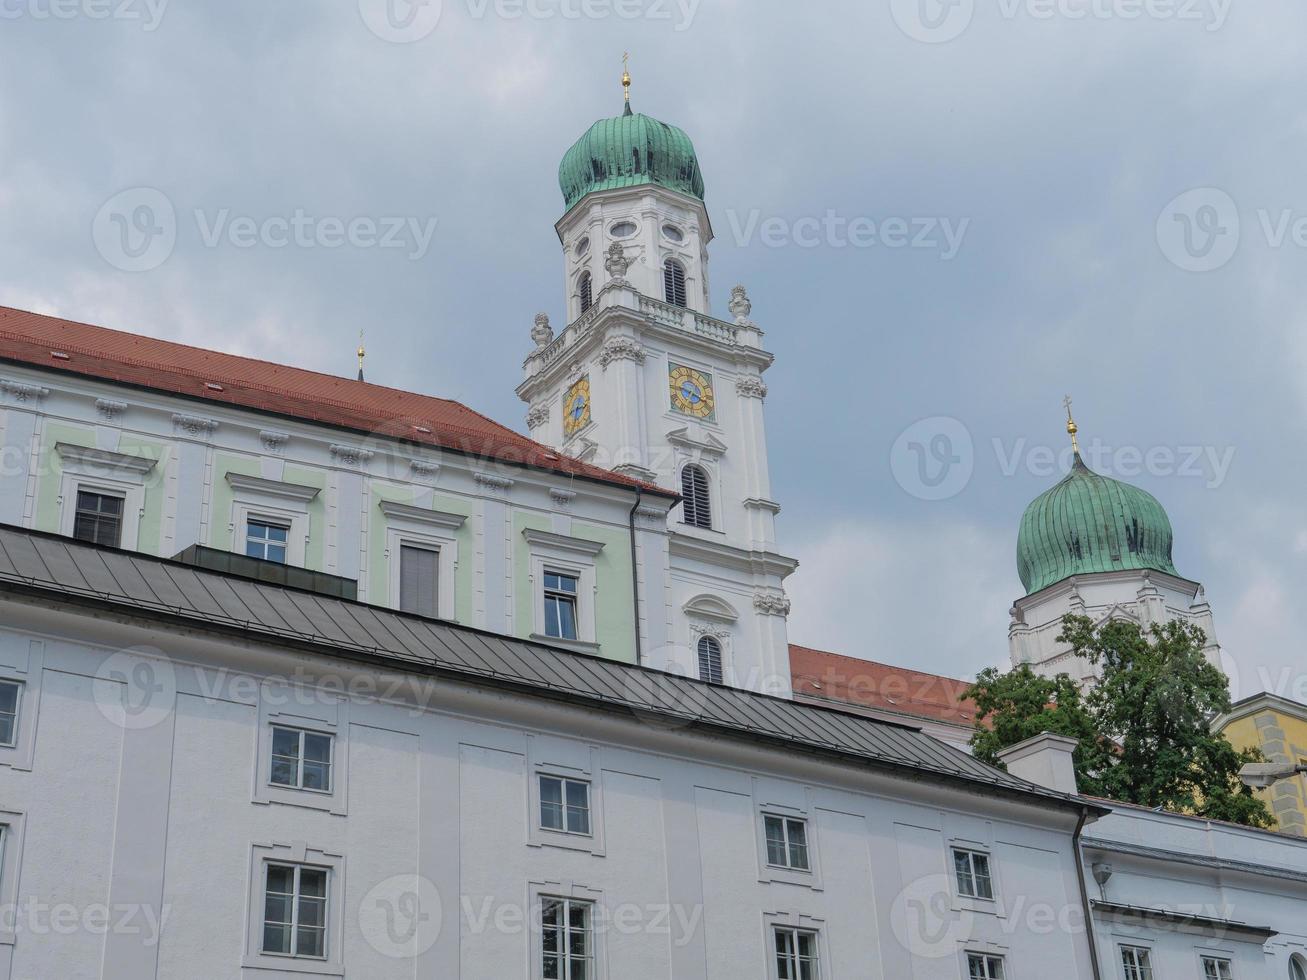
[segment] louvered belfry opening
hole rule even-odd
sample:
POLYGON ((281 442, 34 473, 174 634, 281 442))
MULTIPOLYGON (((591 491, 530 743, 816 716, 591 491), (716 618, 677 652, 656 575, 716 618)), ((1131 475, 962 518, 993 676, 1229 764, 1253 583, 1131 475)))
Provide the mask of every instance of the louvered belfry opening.
POLYGON ((723 682, 722 654, 721 643, 715 638, 710 636, 702 636, 697 645, 697 650, 700 679, 707 682, 719 684, 723 682))
POLYGON ((697 527, 711 529, 712 525, 708 475, 702 467, 692 463, 682 470, 683 523, 697 527))
POLYGON ((663 263, 665 302, 683 308, 687 307, 685 275, 685 270, 679 261, 669 258, 663 263))
POLYGON ((592 306, 592 279, 591 275, 588 271, 581 274, 579 282, 580 304, 580 310, 583 314, 592 306))

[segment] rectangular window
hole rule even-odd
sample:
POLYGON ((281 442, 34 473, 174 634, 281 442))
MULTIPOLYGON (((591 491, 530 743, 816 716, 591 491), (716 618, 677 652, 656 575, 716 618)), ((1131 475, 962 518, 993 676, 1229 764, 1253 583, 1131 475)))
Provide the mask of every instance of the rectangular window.
POLYGON ((274 726, 273 733, 270 782, 277 785, 326 793, 331 793, 333 739, 330 735, 274 726))
POLYGON ((15 682, 7 681, 0 681, 0 746, 13 747, 17 742, 17 725, 20 699, 21 695, 21 685, 15 682))
POLYGON ((1122 961, 1125 980, 1153 980, 1150 951, 1146 948, 1121 946, 1122 961))
POLYGON ((593 930, 593 905, 589 902, 552 898, 544 898, 541 906, 542 962, 542 977, 546 980, 595 980, 595 950, 593 930))
POLYGON ((577 625, 578 581, 576 576, 562 573, 546 571, 544 575, 544 597, 545 635, 551 637, 572 640, 578 639, 577 625))
POLYGON ((120 547, 122 527, 125 500, 123 496, 78 489, 75 513, 73 535, 75 539, 109 547, 120 547))
POLYGON ((764 815, 764 825, 768 865, 804 871, 810 870, 805 820, 771 815, 764 815))
POLYGON ((540 822, 543 829, 587 836, 591 835, 590 804, 590 783, 546 775, 541 775, 539 779, 540 801, 540 822))
POLYGON ((326 958, 327 906, 327 869, 268 863, 266 869, 264 904, 263 952, 276 955, 322 959, 326 958))
POLYGON ((407 545, 400 545, 400 607, 401 611, 432 618, 437 617, 438 550, 407 545))
POLYGON ((967 955, 969 980, 1005 980, 1004 958, 997 956, 969 953, 967 955))
POLYGON ((246 523, 246 545, 245 554, 250 557, 285 564, 287 560, 287 549, 289 534, 289 526, 251 517, 246 523))
POLYGON ((1204 980, 1233 980, 1232 963, 1228 959, 1213 957, 1203 957, 1202 962, 1204 973, 1204 980))
POLYGON ((953 854, 956 878, 959 894, 964 897, 992 900, 994 896, 989 857, 983 853, 959 849, 954 849, 953 854))
POLYGON ((817 933, 798 929, 778 927, 774 929, 775 948, 778 980, 819 980, 820 974, 817 933))

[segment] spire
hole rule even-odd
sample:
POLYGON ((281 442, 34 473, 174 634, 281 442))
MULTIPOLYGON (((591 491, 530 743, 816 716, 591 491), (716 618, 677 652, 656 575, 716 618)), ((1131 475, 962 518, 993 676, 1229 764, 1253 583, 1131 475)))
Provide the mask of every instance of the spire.
POLYGON ((624 115, 632 115, 632 110, 630 104, 630 97, 631 77, 629 71, 629 52, 624 52, 623 57, 623 64, 624 68, 622 78, 622 83, 624 91, 624 115))
POLYGON ((363 341, 363 331, 360 329, 359 338, 359 345, 356 352, 358 360, 358 381, 364 381, 364 361, 366 352, 363 341))
POLYGON ((1063 403, 1067 412, 1067 431, 1070 436, 1073 450, 1077 459, 1079 458, 1080 454, 1077 437, 1078 427, 1072 416, 1072 399, 1068 394, 1064 399, 1063 403))

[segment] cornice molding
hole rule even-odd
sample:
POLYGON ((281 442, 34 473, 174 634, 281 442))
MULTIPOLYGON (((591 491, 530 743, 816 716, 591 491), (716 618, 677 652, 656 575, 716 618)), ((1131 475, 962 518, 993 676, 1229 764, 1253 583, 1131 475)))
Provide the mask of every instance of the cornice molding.
POLYGON ((21 382, 9 379, 0 379, 0 388, 17 402, 40 401, 50 394, 50 389, 40 385, 21 382))
POLYGON ((98 415, 107 422, 114 423, 117 417, 125 412, 128 406, 124 401, 106 398, 96 398, 94 404, 98 415))
POLYGON ((797 560, 767 551, 755 551, 721 543, 704 540, 684 533, 672 533, 669 545, 670 553, 680 557, 757 574, 774 575, 783 579, 794 571, 798 566, 797 560))
POLYGON ((212 418, 184 413, 175 413, 170 416, 175 428, 188 437, 199 439, 208 439, 219 426, 219 422, 212 418))
POLYGON ((100 449, 59 442, 55 447, 57 453, 65 462, 89 468, 110 469, 143 475, 149 473, 155 468, 158 461, 144 457, 118 453, 100 449))
POLYGON ((767 592, 760 591, 754 594, 753 603, 755 610, 765 615, 770 615, 783 618, 788 616, 791 610, 791 602, 783 593, 767 592))
POLYGON ((448 530, 458 530, 466 523, 466 516, 419 507, 391 501, 381 500, 378 507, 386 517, 393 520, 402 520, 448 530))
POLYGON ((337 444, 331 444, 329 450, 332 457, 340 464, 355 467, 362 466, 371 460, 375 454, 374 450, 356 446, 337 444))
POLYGON ((225 478, 230 487, 236 491, 277 497, 303 503, 313 501, 320 493, 320 488, 231 472, 228 472, 225 478))
POLYGON ((718 459, 727 453, 728 446, 722 441, 709 433, 702 438, 696 438, 689 433, 688 427, 683 427, 669 432, 666 437, 669 444, 687 450, 696 450, 706 457, 718 459))
POLYGON ((474 481, 487 492, 496 495, 506 495, 515 484, 514 479, 478 471, 474 473, 474 481))
POLYGON ((774 501, 768 499, 758 498, 748 498, 743 503, 746 508, 767 511, 774 515, 781 513, 781 505, 774 501))
POLYGON ((527 544, 583 555, 587 557, 595 557, 604 549, 605 543, 528 528, 522 532, 527 544))
POLYGON ((266 452, 280 454, 291 437, 287 433, 273 430, 260 430, 259 435, 261 444, 266 452))
POLYGON ((611 363, 618 360, 629 360, 637 364, 643 364, 647 355, 647 351, 638 341, 629 337, 618 336, 611 338, 604 343, 598 358, 601 366, 605 368, 611 363))

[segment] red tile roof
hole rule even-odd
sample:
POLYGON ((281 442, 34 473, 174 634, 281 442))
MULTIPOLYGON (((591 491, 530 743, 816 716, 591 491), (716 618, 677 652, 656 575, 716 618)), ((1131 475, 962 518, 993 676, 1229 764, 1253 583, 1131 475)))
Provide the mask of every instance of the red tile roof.
POLYGON ((393 439, 419 443, 496 462, 540 469, 674 497, 673 492, 564 456, 509 429, 458 402, 250 358, 242 357, 0 306, 0 360, 262 412, 393 439))
POLYGON ((971 682, 854 658, 791 644, 789 649, 792 684, 795 695, 847 703, 972 728, 977 710, 976 705, 963 696, 971 682))

